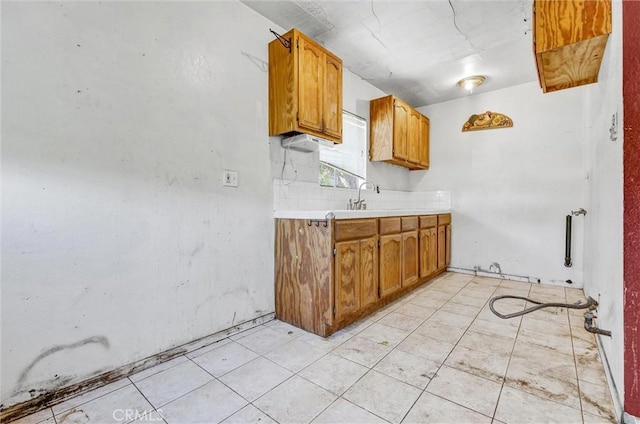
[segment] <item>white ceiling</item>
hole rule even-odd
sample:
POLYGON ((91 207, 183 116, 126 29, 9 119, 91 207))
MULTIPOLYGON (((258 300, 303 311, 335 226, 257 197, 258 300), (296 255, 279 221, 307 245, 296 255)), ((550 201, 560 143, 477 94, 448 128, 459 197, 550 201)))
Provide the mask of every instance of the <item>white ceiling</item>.
POLYGON ((322 44, 343 60, 344 67, 387 93, 396 95, 414 107, 418 107, 470 95, 455 84, 465 76, 480 74, 486 77, 485 84, 473 90, 475 94, 537 80, 532 44, 531 25, 532 0, 425 0, 403 1, 377 0, 329 0, 305 1, 241 0, 246 5, 286 30, 295 27, 322 44))

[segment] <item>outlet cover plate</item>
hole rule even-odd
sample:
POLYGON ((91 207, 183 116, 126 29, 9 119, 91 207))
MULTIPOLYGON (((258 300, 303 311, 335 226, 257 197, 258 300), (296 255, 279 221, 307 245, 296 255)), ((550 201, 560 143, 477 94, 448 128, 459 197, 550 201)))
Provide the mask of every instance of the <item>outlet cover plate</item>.
POLYGON ((226 170, 226 168, 223 172, 223 186, 234 187, 238 187, 238 171, 230 170, 226 170))

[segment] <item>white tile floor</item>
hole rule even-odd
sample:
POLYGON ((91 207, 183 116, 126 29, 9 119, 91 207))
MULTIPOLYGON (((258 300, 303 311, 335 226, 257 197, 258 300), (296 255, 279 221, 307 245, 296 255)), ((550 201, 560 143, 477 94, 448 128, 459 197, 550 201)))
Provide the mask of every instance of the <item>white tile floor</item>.
MULTIPOLYGON (((612 403, 594 337, 583 329, 582 310, 548 309, 510 320, 499 319, 488 309, 488 300, 495 295, 512 294, 548 301, 573 303, 584 298, 582 291, 451 273, 446 273, 427 286, 423 286, 396 302, 326 339, 321 338, 276 320, 257 327, 14 422, 46 424, 131 422, 174 423, 386 423, 615 423, 612 403)), ((506 300, 496 304, 497 309, 506 313, 521 309, 525 306, 523 301, 506 300)))

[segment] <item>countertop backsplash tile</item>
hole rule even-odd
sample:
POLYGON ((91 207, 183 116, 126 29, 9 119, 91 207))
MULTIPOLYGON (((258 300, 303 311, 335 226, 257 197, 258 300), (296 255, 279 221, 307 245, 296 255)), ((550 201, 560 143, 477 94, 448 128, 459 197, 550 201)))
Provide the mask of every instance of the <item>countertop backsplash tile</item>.
MULTIPOLYGON (((295 211, 316 210, 342 210, 347 209, 349 199, 357 199, 358 189, 323 187, 316 183, 298 181, 290 183, 286 183, 279 179, 273 180, 274 206, 274 211, 285 210, 295 211)), ((411 192, 381 189, 379 193, 363 189, 360 196, 364 198, 368 209, 380 210, 417 209, 451 209, 451 191, 423 191, 411 192)))

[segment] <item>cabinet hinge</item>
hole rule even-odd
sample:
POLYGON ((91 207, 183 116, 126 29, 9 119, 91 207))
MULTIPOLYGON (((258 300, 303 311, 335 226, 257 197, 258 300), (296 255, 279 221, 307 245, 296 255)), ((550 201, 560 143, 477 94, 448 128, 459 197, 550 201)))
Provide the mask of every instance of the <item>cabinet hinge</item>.
POLYGON ((299 121, 299 112, 296 112, 296 121, 300 122, 299 121))
POLYGON ((296 39, 296 47, 298 50, 299 46, 299 39, 300 38, 296 39))
POLYGON ((381 243, 379 239, 377 242, 378 247, 382 246, 381 245, 381 243))
POLYGON ((333 309, 333 314, 335 317, 336 313, 336 308, 334 304, 333 309))
POLYGON ((333 253, 333 255, 336 256, 337 254, 337 250, 334 246, 333 253))

